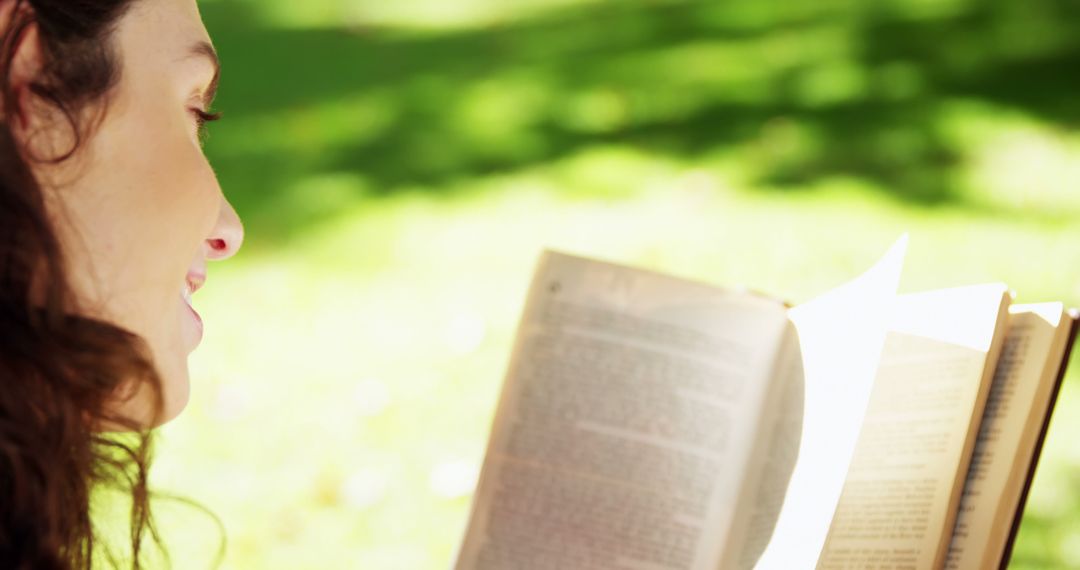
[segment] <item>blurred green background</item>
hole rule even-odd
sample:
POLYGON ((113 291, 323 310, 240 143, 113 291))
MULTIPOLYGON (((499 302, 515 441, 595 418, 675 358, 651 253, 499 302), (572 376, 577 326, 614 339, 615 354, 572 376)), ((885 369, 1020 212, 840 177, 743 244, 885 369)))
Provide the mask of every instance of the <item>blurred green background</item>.
MULTIPOLYGON (((215 266, 196 302, 208 324, 205 342, 193 358, 193 400, 185 415, 163 429, 155 473, 156 485, 209 506, 227 526, 229 569, 447 569, 460 538, 515 326, 536 255, 547 246, 730 285, 746 285, 799 303, 867 268, 902 231, 913 236, 904 290, 1001 280, 1016 288, 1019 301, 1061 300, 1080 306, 1080 5, 1070 0, 819 0, 811 3, 769 0, 204 0, 202 13, 224 63, 218 107, 225 120, 211 126, 206 151, 247 227, 246 249, 235 259, 215 266)), ((1080 568, 1080 363, 1075 363, 1056 413, 1014 557, 1015 568, 1080 568)), ((211 520, 189 509, 161 509, 178 569, 206 567, 218 536, 211 520)))

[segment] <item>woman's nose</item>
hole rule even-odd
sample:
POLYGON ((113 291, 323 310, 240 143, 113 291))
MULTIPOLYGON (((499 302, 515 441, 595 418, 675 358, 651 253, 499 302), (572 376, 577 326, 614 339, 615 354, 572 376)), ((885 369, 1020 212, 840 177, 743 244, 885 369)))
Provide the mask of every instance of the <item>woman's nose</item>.
POLYGON ((235 210, 229 202, 223 196, 218 220, 210 237, 206 239, 207 247, 207 259, 214 260, 226 259, 234 255, 240 248, 244 238, 244 232, 242 224, 235 210))

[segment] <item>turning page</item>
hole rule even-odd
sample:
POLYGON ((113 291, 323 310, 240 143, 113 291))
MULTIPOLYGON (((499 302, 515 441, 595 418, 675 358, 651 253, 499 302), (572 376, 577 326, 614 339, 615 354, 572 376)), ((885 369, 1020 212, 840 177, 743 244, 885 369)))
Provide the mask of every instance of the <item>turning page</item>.
POLYGON ((818 568, 831 569, 941 568, 944 563, 964 479, 1004 334, 1006 311, 1010 298, 1003 284, 950 289, 902 296, 897 300, 863 427, 818 568))
POLYGON ((715 570, 736 513, 739 496, 750 463, 787 321, 786 309, 778 302, 652 273, 546 251, 541 258, 521 322, 496 415, 470 519, 456 566, 457 570, 520 570, 562 568, 581 570, 715 570))
POLYGON ((756 565, 757 570, 788 570, 814 567, 821 553, 855 448, 870 396, 892 304, 895 299, 907 245, 907 236, 902 236, 873 267, 857 278, 788 312, 798 333, 804 369, 803 412, 799 417, 797 460, 771 540, 756 565))
POLYGON ((760 415, 756 451, 751 457, 744 474, 744 481, 720 561, 711 568, 749 569, 754 567, 773 536, 797 460, 802 434, 806 392, 802 352, 794 324, 789 323, 777 357, 773 376, 763 411, 760 415))

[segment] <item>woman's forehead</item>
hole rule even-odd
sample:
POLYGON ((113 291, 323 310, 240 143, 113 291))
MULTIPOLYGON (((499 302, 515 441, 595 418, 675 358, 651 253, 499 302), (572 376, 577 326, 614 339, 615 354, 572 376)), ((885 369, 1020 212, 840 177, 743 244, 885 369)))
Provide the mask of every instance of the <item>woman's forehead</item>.
POLYGON ((131 10, 120 20, 117 32, 122 49, 128 54, 138 53, 164 64, 163 58, 172 61, 182 61, 189 56, 196 45, 210 43, 210 39, 203 23, 195 0, 141 0, 133 5, 131 10))

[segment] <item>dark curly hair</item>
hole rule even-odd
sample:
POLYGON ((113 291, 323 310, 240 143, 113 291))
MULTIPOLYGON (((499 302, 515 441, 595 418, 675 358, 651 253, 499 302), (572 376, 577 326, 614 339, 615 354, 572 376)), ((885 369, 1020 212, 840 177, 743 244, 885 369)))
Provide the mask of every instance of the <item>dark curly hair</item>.
POLYGON ((147 480, 151 446, 151 429, 133 419, 116 416, 110 409, 121 388, 144 383, 156 397, 157 415, 162 413, 161 381, 143 339, 112 324, 73 314, 74 296, 65 267, 64 253, 47 214, 42 191, 30 168, 36 162, 61 162, 70 159, 94 129, 102 114, 85 111, 106 109, 110 92, 119 81, 121 69, 112 45, 115 26, 134 0, 0 0, 14 3, 0 49, 2 116, 0 123, 0 567, 5 569, 66 570, 90 568, 96 560, 142 568, 148 538, 161 544, 150 513, 147 480), (12 124, 21 114, 19 90, 23 89, 60 112, 74 132, 73 146, 52 156, 37 156, 13 134, 12 124), (91 510, 93 492, 106 487, 120 490, 130 498, 130 552, 119 557, 96 536, 91 510), (13 85, 10 73, 15 51, 35 24, 44 60, 41 72, 29 85, 13 85))

